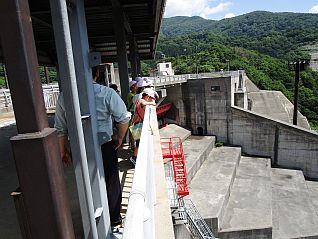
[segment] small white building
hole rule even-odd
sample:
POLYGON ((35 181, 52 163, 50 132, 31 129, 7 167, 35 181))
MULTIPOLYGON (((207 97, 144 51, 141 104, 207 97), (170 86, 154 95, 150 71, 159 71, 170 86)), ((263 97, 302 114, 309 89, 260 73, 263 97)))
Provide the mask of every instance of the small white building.
POLYGON ((162 63, 158 63, 157 66, 157 72, 158 76, 165 76, 174 75, 174 69, 173 71, 171 62, 164 62, 162 63))

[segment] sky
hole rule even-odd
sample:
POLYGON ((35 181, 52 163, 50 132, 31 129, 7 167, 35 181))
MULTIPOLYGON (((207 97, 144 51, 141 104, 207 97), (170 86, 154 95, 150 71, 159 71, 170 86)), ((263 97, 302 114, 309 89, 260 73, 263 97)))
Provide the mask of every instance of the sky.
POLYGON ((244 14, 250 12, 258 10, 268 11, 275 12, 286 12, 309 13, 318 13, 318 0, 167 0, 166 4, 165 15, 164 17, 181 16, 200 16, 206 19, 220 20, 221 19, 228 18, 244 14))

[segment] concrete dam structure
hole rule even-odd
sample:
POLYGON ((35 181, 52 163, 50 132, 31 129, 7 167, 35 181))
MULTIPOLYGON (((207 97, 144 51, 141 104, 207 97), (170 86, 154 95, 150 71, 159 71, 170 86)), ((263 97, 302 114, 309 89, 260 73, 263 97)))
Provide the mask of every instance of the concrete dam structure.
MULTIPOLYGON (((279 92, 261 91, 249 81, 243 71, 229 76, 207 77, 188 79, 186 83, 178 84, 166 88, 167 94, 166 102, 174 102, 175 109, 171 114, 181 127, 190 130, 186 133, 170 129, 161 129, 161 137, 172 136, 181 136, 184 140, 184 146, 190 191, 189 196, 217 238, 274 238, 278 239, 287 238, 318 238, 318 170, 318 134, 310 129, 307 119, 299 113, 299 126, 290 125, 290 111, 293 105, 279 92), (215 147, 223 144, 227 146, 215 147)), ((176 238, 192 238, 184 227, 180 225, 174 225, 176 238)))

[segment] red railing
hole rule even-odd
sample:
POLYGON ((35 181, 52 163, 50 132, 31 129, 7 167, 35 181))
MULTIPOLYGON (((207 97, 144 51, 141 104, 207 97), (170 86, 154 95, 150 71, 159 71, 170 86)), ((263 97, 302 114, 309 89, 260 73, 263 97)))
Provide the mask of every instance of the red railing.
POLYGON ((161 145, 162 149, 163 159, 165 159, 165 163, 172 161, 173 171, 173 175, 176 186, 178 197, 178 199, 180 199, 188 195, 189 195, 188 183, 187 176, 185 161, 185 157, 182 145, 182 141, 181 138, 177 137, 174 137, 170 138, 161 138, 161 145))
POLYGON ((163 115, 171 109, 173 104, 171 103, 167 103, 169 104, 165 104, 157 107, 156 110, 157 114, 157 118, 161 118, 163 115))

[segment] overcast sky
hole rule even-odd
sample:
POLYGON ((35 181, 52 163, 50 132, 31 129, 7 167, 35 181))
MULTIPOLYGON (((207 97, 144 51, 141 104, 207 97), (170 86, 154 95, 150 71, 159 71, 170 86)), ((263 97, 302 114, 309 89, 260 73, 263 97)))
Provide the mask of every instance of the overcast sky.
POLYGON ((207 19, 212 19, 217 20, 225 18, 231 17, 258 10, 262 10, 274 12, 290 12, 313 13, 318 13, 318 0, 167 0, 165 12, 165 17, 180 16, 200 16, 207 19))

